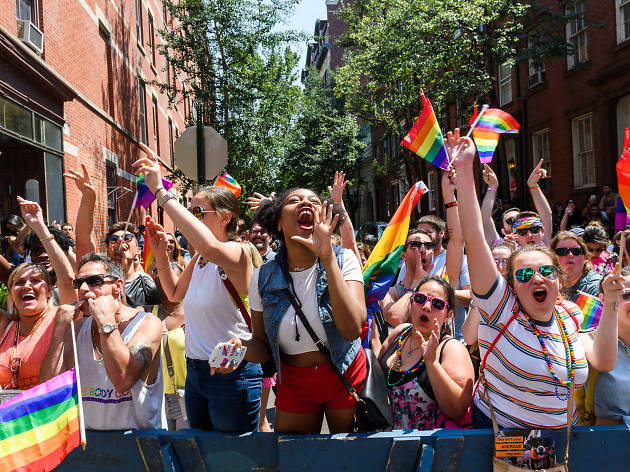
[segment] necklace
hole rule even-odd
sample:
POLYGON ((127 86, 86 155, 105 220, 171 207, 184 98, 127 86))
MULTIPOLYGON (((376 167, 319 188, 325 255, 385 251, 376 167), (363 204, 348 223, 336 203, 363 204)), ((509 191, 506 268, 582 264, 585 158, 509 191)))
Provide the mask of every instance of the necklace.
POLYGON ((387 386, 395 386, 402 383, 406 374, 411 374, 417 372, 424 364, 424 358, 421 358, 416 364, 406 371, 401 371, 402 359, 402 350, 405 343, 412 333, 413 329, 413 326, 408 326, 400 335, 397 340, 398 344, 396 352, 396 360, 389 369, 387 377, 387 386), (402 375, 398 382, 391 382, 390 378, 391 372, 394 369, 402 375))
POLYGON ((312 265, 305 267, 295 266, 288 261, 288 258, 287 261, 288 267, 291 272, 302 272, 307 270, 313 267, 317 261, 317 258, 315 261, 312 265))
POLYGON ((28 342, 36 332, 45 316, 51 307, 47 307, 45 311, 40 316, 27 336, 20 336, 20 320, 17 321, 13 348, 11 352, 9 364, 12 376, 9 385, 4 388, 19 389, 19 371, 21 364, 21 359, 19 353, 19 338, 21 337, 25 338, 23 344, 24 347, 24 342, 28 342))
POLYGON ((630 348, 620 337, 619 340, 624 348, 629 357, 630 357, 630 348))
POLYGON ((568 378, 565 382, 559 379, 553 368, 550 357, 542 336, 536 325, 532 319, 524 310, 522 311, 532 330, 536 336, 540 344, 550 373, 554 380, 555 395, 558 399, 563 401, 568 399, 570 393, 569 389, 575 377, 575 357, 573 348, 565 325, 554 307, 554 316, 559 327, 561 336, 565 349, 568 378), (567 394, 563 399, 558 392, 558 384, 567 388, 567 394))

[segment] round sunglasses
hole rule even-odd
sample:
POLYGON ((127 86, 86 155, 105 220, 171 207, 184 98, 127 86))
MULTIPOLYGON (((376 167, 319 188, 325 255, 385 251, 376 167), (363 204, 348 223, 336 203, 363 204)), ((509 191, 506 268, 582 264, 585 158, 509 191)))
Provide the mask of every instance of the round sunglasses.
MULTIPOLYGON (((542 265, 535 270, 542 276, 550 280, 556 280, 558 277, 558 270, 555 266, 551 265, 542 265)), ((534 274, 534 269, 529 267, 524 267, 519 269, 515 273, 515 277, 517 281, 521 283, 525 283, 529 282, 532 278, 534 274)))
POLYGON ((73 280, 73 287, 78 290, 85 282, 89 287, 93 287, 103 285, 107 279, 117 280, 117 278, 111 275, 107 274, 97 274, 89 276, 83 278, 78 277, 73 280))
POLYGON ((429 300, 433 309, 440 311, 448 307, 448 302, 442 299, 418 292, 415 292, 412 299, 414 304, 423 305, 429 300))
POLYGON ((580 247, 574 247, 570 248, 557 248, 553 251, 559 256, 567 256, 570 254, 569 253, 576 257, 580 256, 585 254, 585 251, 580 247))
POLYGON ((218 211, 214 210, 206 210, 201 207, 197 206, 196 207, 192 207, 189 211, 193 214, 194 217, 200 220, 202 220, 203 219, 205 214, 208 213, 218 213, 218 211))

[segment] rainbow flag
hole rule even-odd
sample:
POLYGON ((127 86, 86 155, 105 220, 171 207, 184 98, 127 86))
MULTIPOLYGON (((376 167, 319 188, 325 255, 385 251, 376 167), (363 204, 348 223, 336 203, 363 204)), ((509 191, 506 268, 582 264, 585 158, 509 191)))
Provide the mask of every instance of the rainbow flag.
MULTIPOLYGON (((144 176, 140 175, 136 180, 137 188, 136 195, 134 198, 134 203, 133 208, 137 208, 141 206, 148 210, 151 204, 156 198, 147 185, 144 180, 144 176)), ((168 190, 172 187, 173 183, 165 178, 162 178, 162 184, 165 189, 168 190)))
POLYGON ((227 188, 229 190, 237 197, 239 197, 242 191, 241 187, 235 179, 226 172, 224 174, 218 176, 213 185, 227 188))
POLYGON ((3 471, 50 471, 62 462, 66 455, 81 443, 80 432, 77 379, 73 368, 46 382, 28 390, 0 405, 0 463, 3 471))
POLYGON ((443 137, 430 101, 422 94, 423 109, 409 132, 400 143, 419 156, 440 168, 447 170, 450 164, 444 143, 443 137))
POLYGON ((619 196, 620 196, 626 209, 626 213, 630 213, 630 137, 630 128, 625 128, 624 149, 616 165, 618 181, 619 196))
POLYGON ((580 332, 587 332, 592 331, 597 328, 603 309, 603 305, 599 299, 580 291, 578 293, 578 297, 575 303, 582 310, 584 317, 580 328, 580 332))
MULTIPOLYGON (((488 163, 492 161, 494 152, 498 143, 499 135, 503 133, 518 133, 520 126, 512 116, 499 109, 488 108, 482 115, 472 132, 473 137, 482 163, 488 163)), ((475 119, 477 113, 475 107, 475 119)))
POLYGON ((398 270, 410 223, 410 215, 422 195, 429 191, 424 183, 420 180, 411 188, 391 219, 382 236, 371 253, 363 269, 363 275, 368 313, 374 313, 378 308, 378 301, 383 299, 393 282, 398 270))
MULTIPOLYGON (((143 269, 146 273, 149 266, 155 259, 154 254, 150 246, 148 236, 147 238, 146 233, 144 239, 144 244, 142 257, 143 261, 143 269)), ((146 228, 148 220, 150 220, 150 216, 147 216, 145 222, 145 228, 146 228)))

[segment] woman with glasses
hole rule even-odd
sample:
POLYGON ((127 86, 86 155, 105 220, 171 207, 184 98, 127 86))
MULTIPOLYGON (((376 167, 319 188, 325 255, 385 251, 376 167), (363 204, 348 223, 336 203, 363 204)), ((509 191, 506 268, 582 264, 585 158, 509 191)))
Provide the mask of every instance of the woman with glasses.
POLYGON ((580 291, 595 297, 599 296, 599 286, 602 276, 593 270, 592 264, 590 260, 590 254, 584 241, 574 233, 570 231, 564 231, 557 234, 551 242, 551 249, 557 254, 559 261, 561 267, 567 276, 567 284, 563 287, 567 294, 568 299, 574 303, 577 299, 580 291))
POLYGON ((593 343, 582 342, 578 331, 583 316, 577 306, 569 302, 558 303, 564 272, 554 252, 542 246, 527 245, 510 255, 506 267, 506 279, 500 275, 490 249, 485 241, 474 183, 476 176, 473 166, 477 152, 471 139, 460 137, 458 129, 447 134, 447 149, 457 172, 459 214, 468 256, 474 300, 482 317, 477 331, 482 362, 480 373, 481 382, 474 396, 473 420, 477 427, 492 427, 491 415, 495 417, 499 427, 511 428, 565 428, 569 402, 574 410, 568 413, 577 420, 577 409, 568 401, 572 386, 578 387, 586 381, 589 363, 599 370, 611 370, 616 357, 616 314, 605 308, 593 343))
POLYGON ((262 375, 261 365, 244 361, 233 372, 226 368, 210 370, 208 361, 216 345, 235 337, 251 339, 250 325, 238 305, 243 305, 246 300, 249 283, 253 269, 250 255, 242 245, 230 239, 237 227, 240 203, 229 190, 221 187, 210 187, 199 190, 192 198, 190 211, 180 204, 175 195, 162 187, 160 165, 149 149, 145 148, 150 158, 143 158, 134 163, 161 206, 197 252, 179 278, 172 272, 167 250, 168 243, 166 234, 161 226, 148 219, 146 226, 146 233, 155 255, 156 266, 164 292, 171 301, 184 301, 185 345, 187 373, 185 388, 186 411, 190 426, 197 429, 235 433, 255 432, 258 426, 262 375), (239 299, 233 300, 227 285, 232 287, 239 299))
POLYGON ((454 419, 460 424, 468 409, 473 388, 474 372, 468 352, 462 343, 458 342, 448 334, 447 323, 452 316, 455 298, 453 289, 449 283, 436 276, 428 276, 422 280, 406 302, 410 322, 401 324, 388 336, 380 351, 379 361, 384 372, 392 411, 394 429, 433 429, 447 426, 447 419, 454 419))
MULTIPOLYGON (((22 263, 12 270, 8 280, 8 318, 0 317, 0 389, 24 390, 31 388, 39 383, 39 372, 52 338, 57 307, 52 304, 52 297, 54 285, 45 266, 32 263, 22 263)), ((61 304, 77 301, 77 295, 72 286, 73 270, 67 258, 45 224, 40 206, 35 202, 31 202, 18 197, 19 202, 24 220, 39 239, 57 276, 61 304)))
POLYGON ((611 272, 614 268, 618 259, 618 254, 606 251, 610 243, 607 232, 602 226, 596 225, 590 225, 585 228, 582 237, 591 256, 590 260, 593 266, 593 270, 603 276, 611 272))

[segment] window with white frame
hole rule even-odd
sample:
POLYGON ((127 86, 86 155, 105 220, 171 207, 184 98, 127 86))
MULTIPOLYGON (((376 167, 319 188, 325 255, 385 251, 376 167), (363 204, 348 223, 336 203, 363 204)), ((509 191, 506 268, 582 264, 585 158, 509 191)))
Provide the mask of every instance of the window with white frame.
POLYGON ((512 101, 512 69, 511 65, 504 63, 499 66, 499 93, 500 107, 512 101))
POLYGON ((573 162, 574 188, 590 187, 595 185, 595 163, 593 147, 592 124, 592 113, 583 115, 572 119, 573 162))
POLYGON ((427 177, 428 183, 427 181, 427 186, 429 190, 427 197, 428 205, 428 211, 436 211, 436 202, 437 180, 437 173, 433 170, 428 172, 427 177))
POLYGON ((621 43, 630 38, 630 0, 615 0, 616 8, 617 37, 617 43, 621 43))
POLYGON ((549 140, 550 132, 549 128, 547 128, 532 134, 532 142, 533 164, 535 167, 542 158, 543 160, 542 166, 547 172, 547 176, 551 178, 551 166, 549 140))
MULTIPOLYGON (((546 72, 544 60, 542 58, 539 63, 530 58, 528 61, 528 87, 530 88, 534 87, 539 84, 545 82, 546 78, 546 72)), ((531 51, 534 47, 534 39, 530 37, 528 40, 528 46, 531 51)))
POLYGON ((586 0, 576 0, 565 7, 565 13, 572 16, 568 22, 566 28, 567 42, 572 45, 572 50, 571 54, 567 55, 567 65, 569 70, 577 65, 588 60, 587 35, 586 10, 586 0))

